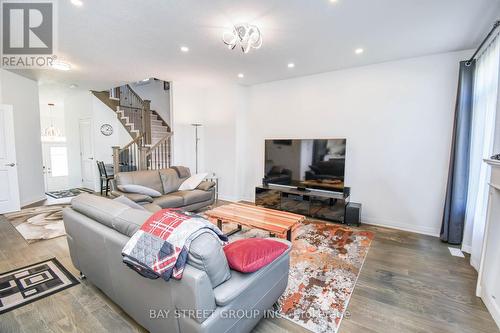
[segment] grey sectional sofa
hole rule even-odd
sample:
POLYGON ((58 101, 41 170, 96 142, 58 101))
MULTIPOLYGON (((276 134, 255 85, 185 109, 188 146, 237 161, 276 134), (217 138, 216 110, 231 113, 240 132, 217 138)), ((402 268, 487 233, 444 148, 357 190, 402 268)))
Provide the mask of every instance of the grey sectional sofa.
POLYGON ((196 189, 188 191, 178 191, 180 185, 191 175, 189 169, 185 167, 180 166, 178 167, 165 169, 127 172, 121 172, 116 174, 114 180, 111 184, 111 196, 117 196, 124 195, 130 199, 142 205, 148 210, 154 212, 164 208, 181 208, 187 211, 194 211, 212 205, 215 197, 215 183, 211 182, 203 181, 196 189), (120 190, 119 187, 124 185, 141 185, 155 190, 161 193, 162 196, 154 198, 143 194, 129 193, 120 190))
POLYGON ((142 326, 153 333, 243 333, 251 331, 265 313, 279 298, 287 286, 289 267, 289 249, 269 265, 254 273, 244 274, 229 269, 222 247, 214 235, 206 233, 201 235, 192 242, 185 271, 182 280, 171 280, 167 282, 161 279, 151 280, 141 276, 122 263, 121 251, 129 238, 152 213, 144 210, 133 209, 123 204, 110 199, 88 194, 82 194, 72 200, 72 205, 63 211, 63 216, 71 258, 76 268, 142 326))

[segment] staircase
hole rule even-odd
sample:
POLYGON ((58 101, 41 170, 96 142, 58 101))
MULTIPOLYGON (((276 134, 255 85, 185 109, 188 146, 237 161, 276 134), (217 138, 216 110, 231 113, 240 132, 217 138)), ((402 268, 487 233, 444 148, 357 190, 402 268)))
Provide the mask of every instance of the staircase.
POLYGON ((128 84, 106 91, 92 91, 93 94, 116 113, 118 119, 130 135, 133 140, 123 147, 112 147, 113 151, 114 170, 127 171, 159 169, 170 167, 171 159, 171 137, 173 134, 170 127, 155 110, 150 110, 150 100, 142 100, 140 96, 128 84))

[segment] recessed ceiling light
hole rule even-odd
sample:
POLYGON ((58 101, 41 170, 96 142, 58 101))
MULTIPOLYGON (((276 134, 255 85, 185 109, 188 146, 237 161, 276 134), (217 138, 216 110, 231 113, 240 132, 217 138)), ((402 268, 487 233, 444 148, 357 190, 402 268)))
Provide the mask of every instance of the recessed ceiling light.
POLYGON ((180 50, 185 53, 188 52, 189 52, 189 48, 186 46, 182 46, 181 45, 180 50))
POLYGON ((331 3, 336 3, 339 1, 337 0, 330 0, 331 3))
POLYGON ((71 69, 71 65, 68 63, 58 60, 53 60, 52 63, 51 67, 58 70, 67 71, 71 69))
POLYGON ((76 84, 71 84, 69 87, 72 89, 78 88, 78 85, 76 84))
POLYGON ((84 3, 80 0, 71 0, 71 3, 76 6, 81 7, 83 4, 84 3))
POLYGON ((244 74, 242 73, 240 73, 236 76, 238 76, 238 78, 244 78, 244 74))
POLYGON ((288 63, 287 67, 288 65, 288 68, 294 68, 295 66, 295 64, 293 63, 288 63))
POLYGON ((363 48, 358 48, 356 49, 355 50, 355 54, 361 54, 365 51, 364 50, 363 48))

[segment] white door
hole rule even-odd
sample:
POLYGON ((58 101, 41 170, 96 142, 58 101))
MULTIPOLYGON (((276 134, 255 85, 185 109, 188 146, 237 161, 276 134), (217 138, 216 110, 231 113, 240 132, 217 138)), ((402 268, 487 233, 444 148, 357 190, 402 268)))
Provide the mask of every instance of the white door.
POLYGON ((66 143, 60 143, 44 142, 43 147, 44 170, 46 191, 52 191, 65 190, 69 188, 68 155, 66 143))
POLYGON ((95 188, 95 177, 96 163, 94 159, 93 143, 92 138, 92 124, 91 119, 81 119, 79 124, 80 136, 80 146, 82 181, 82 186, 86 188, 93 189, 95 188))
POLYGON ((0 185, 0 214, 20 210, 20 204, 16 158, 14 132, 13 110, 11 105, 0 105, 0 185))

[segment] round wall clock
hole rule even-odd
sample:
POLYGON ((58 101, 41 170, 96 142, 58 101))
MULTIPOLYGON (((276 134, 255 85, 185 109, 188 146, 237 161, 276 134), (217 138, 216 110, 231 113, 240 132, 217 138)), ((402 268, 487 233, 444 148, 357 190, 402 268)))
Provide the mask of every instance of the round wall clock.
POLYGON ((100 129, 101 133, 106 136, 109 136, 113 134, 113 127, 109 124, 103 124, 100 129))

